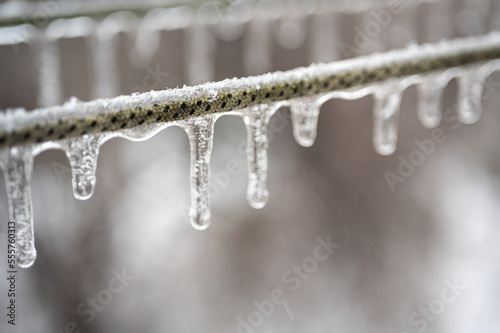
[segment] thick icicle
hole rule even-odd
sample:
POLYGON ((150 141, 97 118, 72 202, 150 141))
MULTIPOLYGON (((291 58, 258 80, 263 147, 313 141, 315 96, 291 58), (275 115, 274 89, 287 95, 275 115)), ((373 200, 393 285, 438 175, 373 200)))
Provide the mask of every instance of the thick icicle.
POLYGON ((247 155, 248 171, 249 177, 247 191, 247 199, 251 207, 258 209, 262 208, 266 205, 269 195, 267 188, 267 173, 268 163, 267 154, 268 144, 267 127, 271 117, 279 107, 277 104, 271 105, 265 105, 263 104, 242 110, 243 114, 243 118, 247 129, 247 155))
POLYGON ((74 139, 68 139, 61 143, 61 147, 65 151, 70 163, 72 171, 72 182, 74 197, 80 200, 85 200, 90 198, 93 194, 96 181, 96 176, 95 174, 99 149, 102 142, 102 134, 90 136, 88 135, 74 139))
POLYGON ((391 155, 396 149, 399 120, 400 106, 402 95, 402 91, 396 87, 385 86, 375 93, 374 122, 373 144, 376 151, 382 155, 391 155))
POLYGON ((192 226, 196 229, 201 230, 206 229, 209 225, 211 220, 209 187, 210 177, 210 158, 212 150, 214 124, 218 115, 210 115, 206 116, 191 118, 178 124, 184 128, 189 138, 191 149, 191 196, 190 219, 192 226))
POLYGON ((419 91, 419 101, 417 114, 420 121, 426 128, 431 129, 436 127, 440 124, 442 117, 442 109, 441 101, 444 89, 447 83, 440 82, 440 81, 436 76, 425 77, 418 87, 419 91))
POLYGON ((482 101, 481 101, 485 78, 476 67, 471 69, 467 69, 462 71, 460 76, 458 76, 459 83, 458 94, 458 116, 461 122, 465 124, 472 124, 478 121, 482 113, 482 101))
POLYGON ((319 100, 322 96, 307 96, 292 100, 289 102, 291 114, 291 118, 293 127, 293 133, 296 141, 301 145, 308 148, 314 144, 317 133, 317 126, 319 113, 321 105, 319 100))
POLYGON ((0 152, 0 167, 4 175, 6 184, 9 210, 9 220, 16 222, 16 257, 18 265, 23 268, 27 268, 33 265, 37 255, 34 243, 33 223, 31 193, 30 189, 33 160, 31 147, 14 147, 14 148, 0 152))

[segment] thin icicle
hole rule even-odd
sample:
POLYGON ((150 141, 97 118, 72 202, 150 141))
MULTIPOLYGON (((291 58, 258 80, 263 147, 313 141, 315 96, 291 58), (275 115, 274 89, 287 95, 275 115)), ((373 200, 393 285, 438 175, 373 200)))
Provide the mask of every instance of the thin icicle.
POLYGON ((265 73, 271 70, 272 64, 272 57, 271 50, 272 42, 270 36, 271 28, 271 24, 270 20, 264 17, 257 17, 248 23, 248 29, 244 38, 245 40, 245 49, 243 53, 243 61, 246 73, 250 75, 256 75, 265 73))
POLYGON ((247 133, 247 155, 248 171, 249 177, 247 191, 247 200, 251 207, 258 209, 263 208, 267 203, 269 195, 267 188, 267 176, 268 160, 267 156, 268 142, 267 128, 270 119, 274 113, 279 107, 277 104, 271 105, 262 104, 249 108, 243 110, 243 118, 246 125, 247 133))
POLYGON ((308 148, 314 144, 317 134, 317 127, 320 108, 322 103, 320 101, 322 95, 319 96, 308 96, 295 99, 289 102, 291 114, 291 118, 293 127, 293 133, 296 141, 301 145, 308 148))
POLYGON ((92 98, 98 98, 113 97, 119 95, 119 85, 118 72, 116 60, 118 55, 118 39, 117 37, 118 29, 113 29, 110 25, 111 20, 109 18, 102 23, 94 34, 88 40, 90 45, 92 60, 92 66, 94 77, 94 83, 92 87, 92 98))
POLYGON ((36 49, 35 53, 36 65, 38 72, 38 106, 43 107, 47 107, 57 105, 61 103, 63 99, 63 94, 61 82, 61 71, 60 52, 57 44, 57 40, 49 37, 36 43, 35 42, 36 49))
POLYGON ((16 257, 18 265, 23 268, 27 268, 33 265, 37 255, 34 242, 33 223, 31 193, 30 189, 33 160, 31 147, 15 147, 11 149, 0 152, 0 168, 3 172, 6 184, 9 210, 9 220, 16 222, 16 257))
POLYGON ((339 53, 339 45, 341 41, 340 36, 340 29, 337 29, 339 14, 328 12, 327 13, 319 12, 314 15, 314 18, 311 22, 312 28, 311 26, 312 33, 310 33, 311 42, 310 53, 309 58, 310 56, 311 63, 318 62, 329 62, 340 59, 342 57, 339 53))
POLYGON ((72 171, 72 180, 73 192, 76 199, 83 200, 89 199, 92 195, 94 191, 96 180, 96 174, 95 176, 98 155, 100 146, 102 143, 103 134, 99 134, 95 135, 85 135, 81 137, 73 139, 68 139, 61 143, 61 147, 65 152, 69 160, 72 171))
POLYGON ((191 195, 190 220, 192 225, 195 229, 202 230, 207 228, 211 221, 209 188, 210 176, 210 159, 213 143, 213 135, 214 125, 218 115, 210 115, 206 116, 191 118, 178 124, 184 128, 189 138, 191 150, 191 195))
POLYGON ((157 52, 160 44, 160 30, 161 26, 157 24, 158 10, 147 13, 142 19, 137 29, 136 36, 136 44, 133 50, 132 50, 129 58, 132 64, 137 68, 142 68, 146 66, 150 63, 157 52))
POLYGON ((480 71, 476 68, 472 68, 470 69, 464 69, 458 77, 459 86, 458 91, 458 116, 461 122, 465 124, 472 124, 478 121, 482 113, 482 104, 481 100, 484 87, 484 83, 486 76, 481 75, 480 71))
POLYGON ((215 77, 215 53, 216 41, 209 22, 212 20, 211 13, 208 13, 200 7, 197 14, 197 19, 194 24, 186 28, 186 32, 188 33, 186 54, 188 59, 186 62, 186 70, 189 84, 194 85, 211 81, 213 81, 215 77))
POLYGON ((395 87, 385 86, 375 92, 374 121, 373 143, 376 151, 382 155, 391 155, 396 149, 399 120, 400 107, 402 95, 402 91, 395 87))

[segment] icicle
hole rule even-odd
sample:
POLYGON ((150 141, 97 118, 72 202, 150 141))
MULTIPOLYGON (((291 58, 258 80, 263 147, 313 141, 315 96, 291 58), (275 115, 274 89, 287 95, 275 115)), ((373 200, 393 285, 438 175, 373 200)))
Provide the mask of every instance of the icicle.
POLYGON ((330 62, 341 58, 339 51, 339 45, 341 41, 339 34, 340 29, 337 29, 339 14, 329 12, 319 12, 314 15, 314 19, 310 22, 312 26, 310 36, 311 39, 310 56, 311 63, 318 62, 330 62))
POLYGON ((95 80, 93 85, 92 94, 93 98, 98 98, 113 97, 119 95, 119 83, 116 59, 118 55, 118 40, 116 37, 119 30, 112 24, 117 25, 116 19, 108 17, 103 23, 101 23, 97 31, 90 38, 89 42, 92 55, 92 67, 95 80))
POLYGON ((9 210, 9 220, 16 222, 16 257, 18 265, 23 268, 27 268, 33 265, 37 255, 34 243, 32 207, 30 188, 33 160, 31 147, 14 147, 14 148, 0 152, 0 167, 4 175, 6 184, 9 210))
POLYGON ((162 10, 156 9, 147 13, 141 20, 136 32, 136 41, 134 49, 131 52, 129 58, 132 64, 137 68, 142 68, 146 66, 150 63, 157 52, 160 45, 161 36, 160 35, 160 30, 162 27, 161 21, 162 17, 162 10))
POLYGON ((92 135, 94 136, 85 135, 81 137, 73 139, 68 139, 61 143, 61 147, 65 151, 70 163, 72 171, 72 178, 73 192, 76 199, 83 200, 89 199, 93 194, 96 181, 96 176, 95 176, 98 154, 101 142, 101 135, 92 135))
POLYGON ((248 23, 248 30, 244 38, 245 40, 245 49, 243 53, 243 60, 246 73, 250 75, 256 75, 265 73, 271 70, 272 65, 271 44, 270 32, 271 30, 271 23, 268 19, 261 17, 257 17, 248 23))
POLYGON ((57 105, 61 103, 63 99, 63 95, 61 81, 61 70, 60 55, 57 43, 57 40, 47 37, 47 38, 36 43, 37 52, 36 59, 36 67, 38 71, 38 105, 41 107, 47 107, 57 105))
POLYGON ((293 127, 293 133, 296 141, 301 145, 305 147, 309 147, 313 145, 317 134, 317 125, 320 108, 322 103, 318 102, 321 96, 308 96, 295 99, 289 102, 291 114, 291 118, 293 127))
POLYGON ((480 74, 478 68, 464 69, 458 77, 459 82, 458 95, 458 116, 461 122, 465 124, 472 124, 478 121, 482 113, 482 103, 481 101, 484 83, 486 77, 480 74))
POLYGON ((213 81, 215 77, 215 53, 216 41, 210 25, 218 22, 218 14, 217 7, 210 3, 200 6, 197 14, 197 18, 192 25, 186 28, 186 32, 188 33, 186 53, 189 59, 186 62, 186 70, 189 84, 193 85, 213 81))
POLYGON ((391 155, 396 149, 400 106, 402 95, 402 91, 394 87, 386 86, 381 89, 376 91, 375 96, 374 119, 374 134, 373 141, 375 150, 382 155, 391 155))
POLYGON ((267 127, 270 119, 279 106, 276 104, 272 105, 259 105, 243 110, 243 117, 247 130, 247 157, 249 180, 247 190, 247 199, 251 207, 258 209, 262 208, 266 205, 269 195, 267 188, 267 173, 268 163, 267 154, 268 144, 267 127))
POLYGON ((189 138, 191 149, 191 196, 190 219, 192 226, 196 229, 201 230, 206 229, 209 225, 211 220, 209 187, 210 175, 210 167, 209 163, 212 150, 214 124, 218 115, 207 115, 207 116, 191 118, 178 124, 187 132, 189 138))
POLYGON ((441 102, 443 91, 447 82, 444 84, 437 79, 434 75, 423 79, 422 83, 418 86, 419 92, 418 117, 420 121, 426 128, 431 129, 436 127, 440 124, 442 117, 441 102))

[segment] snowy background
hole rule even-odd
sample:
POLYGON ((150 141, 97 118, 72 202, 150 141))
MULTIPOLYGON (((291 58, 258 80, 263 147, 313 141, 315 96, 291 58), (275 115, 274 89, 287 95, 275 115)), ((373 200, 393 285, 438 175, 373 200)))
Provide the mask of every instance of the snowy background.
MULTIPOLYGON (((499 140, 500 75, 491 76, 484 93, 484 114, 476 125, 458 125, 452 113, 456 103, 457 81, 453 80, 445 91, 443 108, 450 115, 440 126, 444 134, 427 156, 414 140, 429 142, 434 136, 417 119, 418 88, 412 86, 404 93, 397 151, 391 156, 380 156, 372 149, 372 96, 354 101, 333 100, 322 106, 316 143, 310 148, 302 148, 293 140, 289 111, 282 108, 270 122, 269 201, 263 210, 250 209, 246 201, 245 129, 241 118, 223 116, 216 124, 212 164, 212 224, 206 231, 196 231, 188 224, 189 186, 189 144, 182 128, 169 128, 146 142, 134 143, 115 138, 102 147, 98 165, 96 191, 91 199, 79 202, 72 196, 69 164, 62 151, 46 151, 35 159, 32 192, 38 258, 33 267, 18 274, 18 324, 14 328, 6 323, 5 302, 1 301, 0 332, 125 332, 407 332, 500 332, 500 157, 499 140), (418 155, 425 157, 392 189, 386 179, 387 171, 398 175, 398 167, 418 155), (110 282, 123 270, 132 277, 120 292, 110 293, 110 282), (77 308, 90 309, 88 298, 98 297, 95 316, 78 314, 77 308), (339 244, 332 254, 319 249, 318 237, 339 244), (319 252, 323 261, 312 259, 319 252)), ((202 28, 201 41, 212 40, 213 61, 204 66, 191 59, 205 59, 208 55, 187 42, 194 34, 188 27, 162 32, 158 51, 144 62, 134 58, 135 32, 117 34, 119 81, 119 92, 123 94, 268 71, 289 69, 316 61, 330 61, 404 46, 415 39, 418 43, 485 33, 500 27, 500 6, 497 1, 459 1, 403 5, 402 11, 390 15, 388 24, 382 24, 375 17, 389 6, 379 6, 377 11, 313 12, 311 2, 288 2, 283 8, 268 0, 269 13, 244 23, 227 18, 202 28), (251 43, 252 31, 263 29, 269 45, 262 52, 251 43), (377 23, 380 32, 366 35, 377 23), (213 73, 212 77, 197 77, 196 73, 213 73), (361 33, 369 37, 361 46, 361 33), (199 66, 196 72, 188 66, 199 66)), ((11 46, 0 46, 0 107, 36 108, 37 98, 35 63, 29 45, 19 43, 17 51, 11 46)), ((60 38, 63 98, 92 99, 93 74, 86 38, 60 38)), ((6 223, 0 223, 0 271, 6 272, 6 223)), ((0 221, 9 221, 4 181, 0 178, 0 221)), ((6 300, 7 281, 0 279, 0 300, 6 300)), ((251 6, 240 11, 251 14, 251 6)))

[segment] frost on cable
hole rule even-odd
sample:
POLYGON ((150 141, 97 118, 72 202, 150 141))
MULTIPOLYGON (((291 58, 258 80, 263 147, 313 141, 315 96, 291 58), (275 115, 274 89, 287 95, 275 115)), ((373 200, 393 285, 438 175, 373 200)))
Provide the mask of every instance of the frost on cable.
MULTIPOLYGON (((62 149, 71 163, 73 192, 76 198, 82 200, 90 198, 96 185, 96 166, 101 145, 113 137, 120 137, 135 141, 141 141, 150 138, 169 126, 178 126, 184 129, 188 136, 191 152, 191 207, 189 212, 191 224, 197 229, 206 229, 211 221, 209 190, 211 156, 215 122, 223 115, 237 115, 243 118, 247 133, 247 150, 248 176, 247 199, 251 207, 260 208, 265 206, 269 197, 267 186, 268 152, 267 127, 272 116, 280 107, 290 107, 294 137, 299 144, 306 147, 313 145, 316 135, 319 112, 322 104, 333 98, 356 99, 369 95, 374 96, 374 111, 373 143, 376 151, 384 156, 395 152, 397 142, 401 97, 407 87, 417 84, 419 89, 418 117, 424 126, 430 128, 438 126, 442 118, 441 93, 451 79, 457 78, 459 83, 458 102, 458 114, 461 121, 468 124, 476 122, 481 114, 481 96, 487 77, 500 68, 500 60, 477 62, 466 66, 449 68, 377 81, 352 87, 327 91, 314 91, 273 101, 261 101, 259 93, 267 87, 281 87, 289 83, 315 79, 347 72, 358 72, 372 68, 383 68, 395 63, 402 58, 411 61, 425 58, 478 47, 497 47, 500 42, 500 34, 491 34, 476 41, 472 39, 419 47, 341 62, 314 65, 285 72, 277 72, 260 76, 229 80, 190 87, 84 102, 73 99, 62 105, 28 112, 21 110, 11 110, 0 115, 0 129, 11 133, 21 128, 45 121, 56 121, 70 117, 80 118, 86 115, 104 115, 115 110, 129 109, 144 113, 154 112, 145 107, 178 103, 183 110, 189 101, 212 112, 180 120, 145 124, 113 131, 106 131, 74 137, 29 144, 9 146, 0 150, 0 167, 6 180, 10 219, 17 222, 17 262, 20 267, 30 267, 36 258, 30 188, 33 160, 35 156, 45 150, 55 148, 62 149), (247 91, 252 91, 249 101, 256 102, 224 113, 217 109, 227 106, 228 101, 223 98, 240 93, 247 96, 247 91)), ((114 123, 118 120, 114 116, 110 121, 114 123)))

